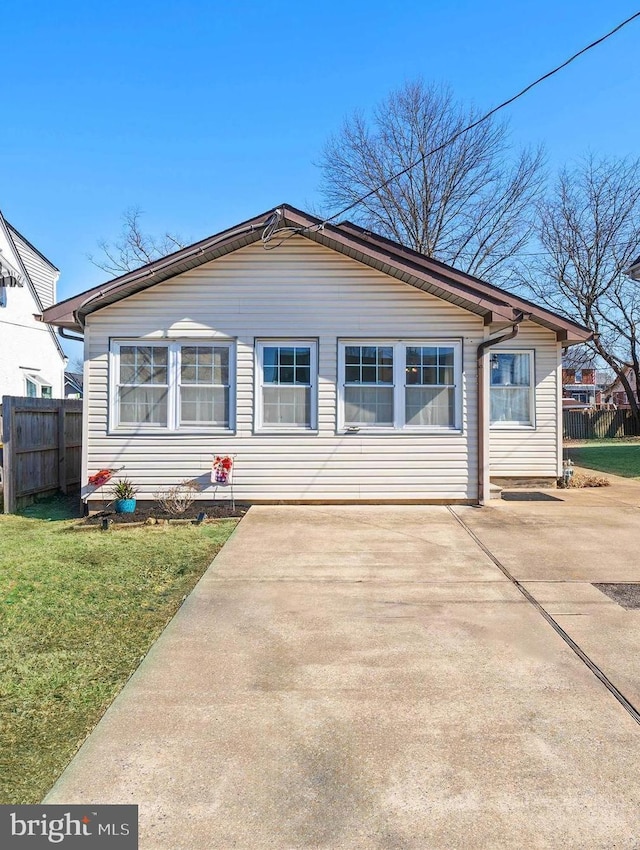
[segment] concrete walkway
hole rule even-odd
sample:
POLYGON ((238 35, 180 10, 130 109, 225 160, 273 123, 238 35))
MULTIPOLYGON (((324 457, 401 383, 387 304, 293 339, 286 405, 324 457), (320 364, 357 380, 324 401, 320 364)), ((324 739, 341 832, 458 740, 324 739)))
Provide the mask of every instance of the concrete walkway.
MULTIPOLYGON (((49 795, 46 803, 138 803, 143 850, 321 850, 376 850, 478 848, 640 848, 640 727, 510 582, 445 507, 290 507, 253 507, 49 795)), ((620 687, 640 703, 638 612, 623 610, 589 584, 595 580, 639 580, 640 489, 636 505, 597 493, 553 493, 563 501, 494 503, 489 509, 455 508, 456 513, 592 652, 620 687)))

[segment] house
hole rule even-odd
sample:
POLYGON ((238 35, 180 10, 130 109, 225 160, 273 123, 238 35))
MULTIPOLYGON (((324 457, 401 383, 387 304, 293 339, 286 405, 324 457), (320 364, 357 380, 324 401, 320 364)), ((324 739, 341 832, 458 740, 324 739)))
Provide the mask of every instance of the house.
POLYGON ((75 372, 65 371, 64 376, 64 394, 65 398, 81 399, 83 394, 83 374, 80 372, 75 372))
MULTIPOLYGON (((630 409, 630 405, 626 390, 620 378, 616 377, 614 381, 605 389, 604 396, 605 400, 614 405, 619 409, 630 409)), ((628 381, 632 392, 638 397, 635 374, 631 365, 624 368, 624 374, 628 381)))
POLYGON ((593 363, 588 362, 583 364, 562 365, 563 409, 583 409, 599 407, 604 404, 604 391, 610 382, 610 376, 606 373, 596 369, 593 363))
POLYGON ((83 481, 103 467, 120 468, 139 486, 141 499, 188 478, 208 483, 213 455, 233 455, 235 496, 246 501, 352 501, 482 502, 488 497, 490 481, 555 481, 561 472, 561 349, 590 339, 590 331, 514 295, 349 223, 327 224, 286 204, 45 310, 44 320, 85 337, 85 435, 83 481))
POLYGON ((6 220, 0 211, 0 398, 4 395, 64 398, 64 370, 66 359, 53 326, 43 325, 36 317, 55 302, 59 270, 6 220))
POLYGON ((627 273, 632 279, 636 280, 640 280, 640 255, 632 264, 630 268, 627 273))

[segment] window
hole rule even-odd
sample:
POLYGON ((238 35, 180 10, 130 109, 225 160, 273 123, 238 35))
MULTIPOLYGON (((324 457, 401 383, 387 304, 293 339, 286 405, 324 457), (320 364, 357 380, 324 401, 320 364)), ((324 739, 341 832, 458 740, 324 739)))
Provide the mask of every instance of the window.
POLYGON ((493 351, 490 356, 490 367, 491 425, 533 426, 533 351, 493 351))
POLYGON ((422 430, 459 430, 461 426, 460 395, 461 377, 461 346, 459 341, 437 341, 417 340, 404 342, 344 342, 340 344, 339 379, 342 401, 339 417, 339 429, 422 430))
POLYGON ((27 397, 38 397, 50 399, 52 398, 52 387, 46 383, 38 376, 34 374, 31 374, 25 377, 25 391, 27 397))
POLYGON ((345 422, 346 426, 373 425, 393 427, 394 419, 394 406, 393 345, 346 345, 344 354, 345 364, 344 398, 345 404, 345 422))
POLYGON ((580 385, 583 381, 583 374, 581 369, 576 369, 574 375, 574 382, 580 385))
POLYGON ((122 341, 112 343, 111 378, 112 405, 111 410, 111 424, 116 428, 187 430, 202 429, 229 429, 231 420, 231 405, 230 380, 232 347, 231 343, 132 342, 122 341))
POLYGON ((314 430, 317 426, 316 401, 317 371, 317 342, 298 340, 275 340, 271 341, 259 341, 256 348, 257 358, 257 382, 256 430, 268 431, 291 430, 314 430))
POLYGON ((169 347, 164 345, 121 345, 120 350, 118 393, 119 423, 123 425, 134 425, 147 424, 167 427, 168 423, 169 359, 169 347))
POLYGON ((229 348, 225 346, 182 346, 180 356, 180 425, 189 425, 213 424, 222 427, 228 427, 229 421, 229 348))
POLYGON ((455 389, 454 350, 453 346, 406 346, 405 379, 406 383, 405 396, 405 417, 407 426, 455 428, 455 389))

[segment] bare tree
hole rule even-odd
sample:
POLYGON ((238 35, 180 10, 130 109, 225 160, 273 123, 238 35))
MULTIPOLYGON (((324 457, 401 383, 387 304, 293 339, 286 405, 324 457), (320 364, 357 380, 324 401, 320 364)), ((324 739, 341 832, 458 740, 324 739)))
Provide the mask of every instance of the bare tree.
POLYGON ((523 150, 512 156, 507 125, 490 119, 464 134, 438 152, 425 156, 478 118, 480 113, 455 101, 449 89, 430 86, 418 81, 403 85, 378 106, 370 122, 359 112, 346 119, 340 132, 326 143, 319 165, 323 173, 321 192, 330 209, 345 207, 373 189, 373 194, 353 211, 352 216, 360 224, 420 252, 487 279, 505 282, 510 278, 509 260, 525 246, 531 232, 533 201, 542 186, 542 150, 523 150), (378 188, 393 175, 418 161, 417 165, 383 187, 378 188))
POLYGON ((522 279, 536 298, 554 310, 579 322, 595 333, 590 349, 605 361, 620 379, 635 415, 640 417, 640 409, 634 387, 640 387, 640 286, 625 274, 640 251, 640 159, 598 160, 589 155, 572 169, 563 168, 549 196, 538 204, 537 236, 544 253, 524 268, 522 279))
POLYGON ((112 243, 102 239, 97 243, 103 255, 96 258, 90 254, 88 258, 95 266, 116 277, 184 247, 186 243, 178 236, 168 232, 158 237, 143 232, 140 222, 143 212, 137 207, 126 209, 122 216, 122 226, 120 238, 112 243))

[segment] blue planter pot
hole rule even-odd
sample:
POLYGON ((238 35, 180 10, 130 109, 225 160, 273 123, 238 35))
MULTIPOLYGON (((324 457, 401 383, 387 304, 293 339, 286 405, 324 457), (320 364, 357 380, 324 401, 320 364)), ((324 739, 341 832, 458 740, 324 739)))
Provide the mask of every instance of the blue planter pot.
POLYGON ((134 513, 136 506, 136 499, 117 499, 114 504, 114 508, 116 513, 134 513))

